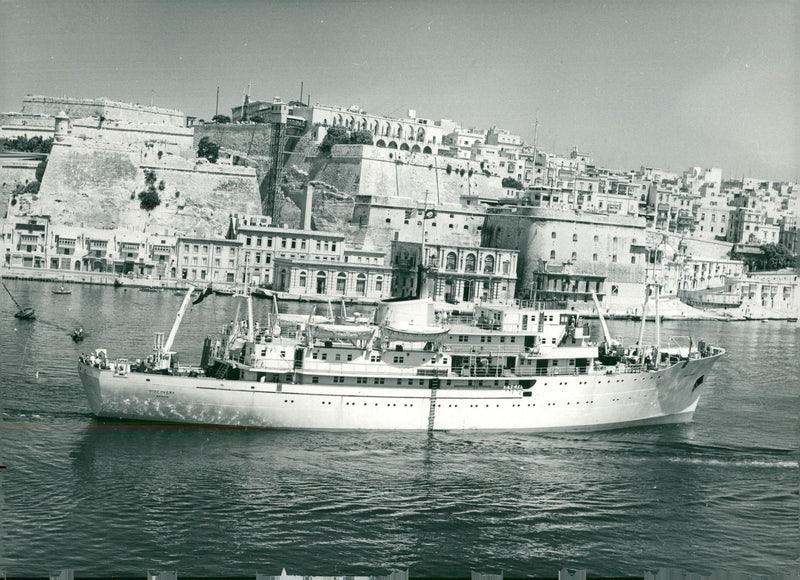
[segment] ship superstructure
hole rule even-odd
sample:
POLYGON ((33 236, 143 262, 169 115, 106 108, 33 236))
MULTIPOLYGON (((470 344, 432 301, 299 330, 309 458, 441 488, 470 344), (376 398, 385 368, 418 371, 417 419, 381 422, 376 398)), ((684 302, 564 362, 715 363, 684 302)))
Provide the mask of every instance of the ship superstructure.
POLYGON ((206 338, 200 367, 181 367, 169 349, 192 292, 190 288, 167 341, 157 334, 152 356, 137 364, 125 359, 110 361, 104 349, 80 360, 79 373, 95 416, 146 421, 293 429, 492 430, 592 430, 644 424, 690 421, 712 365, 725 351, 690 340, 669 342, 669 347, 637 345, 627 348, 611 339, 601 315, 605 342, 593 340, 588 325, 581 317, 557 304, 519 301, 512 303, 478 305, 468 318, 435 312, 433 302, 425 300, 383 303, 372 321, 311 317, 286 320, 274 309, 263 326, 253 320, 251 296, 245 295, 248 319, 228 324, 220 336, 206 338))

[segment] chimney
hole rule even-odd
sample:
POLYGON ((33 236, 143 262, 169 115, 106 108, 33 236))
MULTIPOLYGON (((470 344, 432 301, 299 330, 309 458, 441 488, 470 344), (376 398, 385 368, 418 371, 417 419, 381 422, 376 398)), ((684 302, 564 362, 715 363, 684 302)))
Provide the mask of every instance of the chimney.
POLYGON ((311 231, 312 205, 313 201, 314 185, 309 183, 306 190, 306 194, 302 211, 302 230, 311 231))

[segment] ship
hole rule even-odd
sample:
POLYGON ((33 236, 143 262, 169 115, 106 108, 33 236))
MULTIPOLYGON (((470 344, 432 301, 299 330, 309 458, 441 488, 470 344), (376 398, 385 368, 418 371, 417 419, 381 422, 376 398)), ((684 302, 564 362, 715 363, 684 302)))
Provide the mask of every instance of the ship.
POLYGON ((655 345, 643 344, 644 326, 637 342, 628 346, 611 337, 595 298, 604 339, 594 339, 588 322, 562 304, 525 301, 477 304, 470 315, 440 313, 432 300, 387 301, 378 306, 373 319, 313 316, 289 318, 278 313, 276 302, 264 325, 253 320, 253 298, 246 292, 238 295, 248 314, 227 324, 218 336, 205 337, 200 365, 182 366, 172 346, 181 320, 192 298, 189 288, 166 340, 163 332, 156 333, 152 353, 145 359, 111 358, 105 348, 80 357, 77 369, 94 416, 117 420, 259 428, 327 430, 405 430, 586 431, 691 421, 713 366, 725 350, 690 337, 673 337, 661 346, 659 328, 655 345))

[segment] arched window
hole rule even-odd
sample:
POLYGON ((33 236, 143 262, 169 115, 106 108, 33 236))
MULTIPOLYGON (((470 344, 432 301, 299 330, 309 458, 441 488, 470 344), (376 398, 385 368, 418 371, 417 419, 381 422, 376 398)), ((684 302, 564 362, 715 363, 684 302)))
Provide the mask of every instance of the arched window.
POLYGON ((453 251, 447 254, 446 260, 446 264, 445 269, 451 271, 456 270, 457 264, 457 256, 453 251))
POLYGON ((376 292, 382 292, 383 281, 382 276, 377 276, 376 279, 375 284, 375 288, 376 292))
POLYGON ((325 272, 321 271, 317 273, 316 284, 316 294, 326 294, 327 290, 326 280, 327 276, 325 272))
POLYGON ((474 254, 468 254, 465 261, 465 272, 475 272, 476 268, 476 258, 474 254))
POLYGON ((356 293, 362 296, 366 294, 366 276, 362 273, 357 276, 356 285, 356 293))
POLYGON ((280 279, 280 288, 285 291, 288 289, 287 286, 287 271, 284 269, 281 270, 280 279))
POLYGON ((490 255, 491 256, 487 256, 484 260, 484 273, 492 273, 494 272, 494 268, 495 262, 494 257, 490 255))
POLYGON ((299 274, 298 283, 301 288, 305 288, 307 285, 307 275, 305 271, 301 271, 299 274))
POLYGON ((337 276, 336 291, 341 294, 345 294, 346 290, 346 279, 347 277, 345 273, 339 273, 337 276))

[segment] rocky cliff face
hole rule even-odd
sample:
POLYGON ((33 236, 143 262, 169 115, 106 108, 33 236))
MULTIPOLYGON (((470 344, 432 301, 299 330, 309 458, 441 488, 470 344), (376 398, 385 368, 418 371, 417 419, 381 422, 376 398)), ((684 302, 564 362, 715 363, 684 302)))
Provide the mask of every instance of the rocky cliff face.
POLYGON ((155 151, 145 148, 71 139, 67 139, 53 147, 38 195, 24 196, 12 210, 20 215, 50 215, 52 223, 74 226, 102 228, 123 228, 138 231, 208 235, 223 235, 227 228, 230 213, 259 214, 261 206, 254 169, 213 165, 203 160, 197 162, 168 155, 158 155, 155 151), (153 172, 156 178, 155 184, 161 203, 150 211, 141 208, 138 194, 146 188, 144 172, 153 172))

